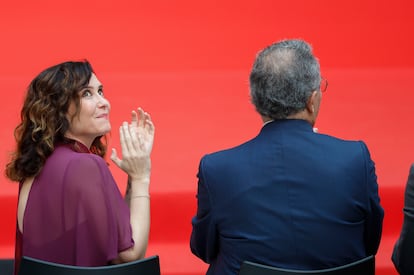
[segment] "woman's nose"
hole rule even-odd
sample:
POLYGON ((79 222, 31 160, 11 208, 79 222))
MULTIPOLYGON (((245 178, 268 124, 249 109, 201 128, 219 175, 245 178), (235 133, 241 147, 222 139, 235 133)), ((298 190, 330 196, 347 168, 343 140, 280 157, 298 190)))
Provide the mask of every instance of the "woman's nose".
POLYGON ((98 106, 102 108, 102 107, 104 108, 108 108, 109 106, 109 101, 105 98, 101 96, 99 96, 98 102, 98 106))

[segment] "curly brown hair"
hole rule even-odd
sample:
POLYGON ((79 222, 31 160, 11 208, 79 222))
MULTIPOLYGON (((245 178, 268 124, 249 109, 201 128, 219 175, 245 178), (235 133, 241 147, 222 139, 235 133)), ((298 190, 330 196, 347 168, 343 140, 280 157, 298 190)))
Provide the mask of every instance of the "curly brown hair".
MULTIPOLYGON (((33 79, 28 88, 26 96, 21 112, 21 122, 15 129, 14 133, 17 144, 16 151, 13 153, 11 161, 6 165, 6 176, 13 181, 22 181, 29 177, 36 176, 42 168, 46 160, 52 153, 56 144, 60 142, 68 142, 64 135, 70 124, 66 116, 71 102, 74 102, 76 107, 76 114, 78 114, 80 106, 80 100, 78 92, 87 86, 91 77, 94 72, 90 63, 86 60, 77 62, 71 61, 62 63, 46 69, 33 79)), ((106 150, 106 142, 102 142, 102 136, 95 139, 90 149, 92 153, 104 157, 106 150)))

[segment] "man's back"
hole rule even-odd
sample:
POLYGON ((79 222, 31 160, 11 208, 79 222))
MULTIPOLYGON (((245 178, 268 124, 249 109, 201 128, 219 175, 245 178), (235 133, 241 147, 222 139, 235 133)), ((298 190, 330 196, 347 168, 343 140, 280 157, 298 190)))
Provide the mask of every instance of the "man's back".
POLYGON ((314 133, 310 124, 303 120, 287 120, 268 122, 257 137, 246 143, 234 148, 205 156, 200 163, 197 216, 193 220, 193 230, 191 240, 192 252, 211 265, 208 274, 237 274, 241 261, 248 260, 281 267, 301 269, 316 269, 336 266, 348 263, 370 254, 375 254, 380 241, 383 211, 379 203, 375 169, 365 145, 361 142, 344 141, 324 135, 314 133))

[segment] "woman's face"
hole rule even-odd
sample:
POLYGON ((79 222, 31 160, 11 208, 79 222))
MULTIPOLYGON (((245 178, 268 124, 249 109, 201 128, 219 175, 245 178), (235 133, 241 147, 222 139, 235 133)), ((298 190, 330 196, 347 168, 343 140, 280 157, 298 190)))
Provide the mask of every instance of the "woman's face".
POLYGON ((67 114, 67 118, 70 124, 69 128, 65 134, 66 137, 79 141, 85 145, 90 147, 95 138, 103 135, 107 133, 111 130, 111 126, 109 120, 110 105, 108 100, 104 98, 103 90, 103 86, 97 78, 95 74, 92 74, 88 86, 80 91, 79 90, 80 104, 79 114, 76 114, 76 107, 75 102, 71 103, 67 114))

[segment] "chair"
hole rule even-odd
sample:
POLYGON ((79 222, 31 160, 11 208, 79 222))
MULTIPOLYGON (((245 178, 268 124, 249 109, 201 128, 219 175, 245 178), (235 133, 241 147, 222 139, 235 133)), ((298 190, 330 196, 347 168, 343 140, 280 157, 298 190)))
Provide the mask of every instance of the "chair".
POLYGON ((295 270, 273 267, 251 262, 247 261, 242 263, 239 275, 302 275, 306 274, 315 275, 375 275, 375 256, 369 256, 362 259, 348 264, 337 267, 325 269, 317 270, 295 270))
POLYGON ((14 259, 0 259, 0 275, 12 275, 14 270, 14 259))
POLYGON ((24 256, 21 261, 19 275, 99 275, 160 275, 159 255, 155 255, 147 258, 127 263, 96 267, 83 267, 66 265, 48 262, 24 256))

